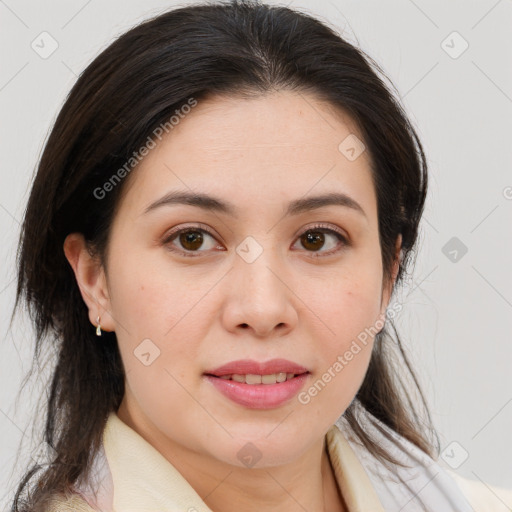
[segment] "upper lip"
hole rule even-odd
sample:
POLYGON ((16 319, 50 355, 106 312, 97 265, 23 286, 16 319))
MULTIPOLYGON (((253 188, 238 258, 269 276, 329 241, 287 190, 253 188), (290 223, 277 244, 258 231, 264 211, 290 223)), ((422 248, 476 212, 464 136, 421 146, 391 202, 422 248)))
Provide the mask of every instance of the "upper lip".
POLYGON ((204 372, 208 375, 220 376, 237 374, 244 375, 248 374, 263 375, 268 375, 278 373, 287 373, 300 374, 308 372, 308 369, 294 362, 284 359, 274 359, 264 362, 259 362, 252 360, 245 359, 230 362, 215 369, 204 372))

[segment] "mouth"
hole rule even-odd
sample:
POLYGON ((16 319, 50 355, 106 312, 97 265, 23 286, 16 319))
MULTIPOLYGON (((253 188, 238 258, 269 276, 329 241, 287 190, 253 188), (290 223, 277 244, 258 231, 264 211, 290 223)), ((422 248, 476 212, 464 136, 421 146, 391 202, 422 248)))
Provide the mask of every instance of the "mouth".
POLYGON ((310 371, 305 367, 292 361, 280 358, 262 362, 249 359, 232 361, 217 368, 204 372, 203 376, 213 387, 217 391, 234 403, 250 409, 270 409, 277 408, 288 402, 303 388, 310 377, 310 371))
POLYGON ((283 372, 268 374, 234 374, 216 375, 208 373, 205 373, 206 376, 250 385, 273 385, 289 381, 297 377, 311 373, 308 371, 300 373, 291 373, 283 372))
POLYGON ((214 389, 231 402, 249 409, 269 410, 278 408, 288 403, 296 396, 309 380, 311 372, 298 370, 298 373, 286 372, 280 372, 269 374, 257 374, 225 373, 219 376, 208 372, 203 375, 204 379, 212 385, 214 389))

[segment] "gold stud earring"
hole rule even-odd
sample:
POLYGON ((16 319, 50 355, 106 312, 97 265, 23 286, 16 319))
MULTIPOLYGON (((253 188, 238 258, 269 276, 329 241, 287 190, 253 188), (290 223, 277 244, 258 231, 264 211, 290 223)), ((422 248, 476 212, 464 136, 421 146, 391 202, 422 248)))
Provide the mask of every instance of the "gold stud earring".
POLYGON ((101 329, 100 322, 100 318, 98 315, 97 320, 96 335, 99 336, 101 336, 101 329))

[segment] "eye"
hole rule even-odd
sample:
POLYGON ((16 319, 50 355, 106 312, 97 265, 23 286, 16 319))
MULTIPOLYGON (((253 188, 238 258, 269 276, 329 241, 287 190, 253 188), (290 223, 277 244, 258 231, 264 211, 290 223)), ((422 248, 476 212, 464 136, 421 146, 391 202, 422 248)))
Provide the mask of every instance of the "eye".
MULTIPOLYGON (((163 240, 163 244, 167 246, 170 250, 184 256, 191 257, 199 256, 201 252, 207 252, 214 248, 225 250, 224 248, 216 243, 215 236, 206 227, 196 226, 190 226, 173 231, 163 240), (205 241, 208 242, 204 248, 205 241), (199 250, 202 246, 203 250, 199 250)), ((313 257, 319 257, 334 254, 349 244, 348 239, 335 229, 329 228, 323 225, 315 225, 302 233, 297 241, 310 252, 319 253, 310 255, 313 257), (328 250, 320 251, 326 245, 328 246, 328 250), (332 242, 328 242, 330 236, 332 242)))
POLYGON ((197 226, 190 226, 185 228, 171 232, 164 240, 163 244, 168 246, 171 251, 179 253, 184 256, 196 257, 200 254, 193 254, 195 253, 206 252, 210 249, 216 247, 224 250, 222 247, 215 243, 215 239, 213 234, 208 229, 197 226), (198 250, 204 243, 208 239, 212 240, 206 244, 206 250, 198 250), (180 244, 181 248, 173 244, 175 240, 180 244))
POLYGON ((315 225, 302 233, 298 240, 302 245, 308 249, 308 252, 313 252, 319 254, 312 254, 311 257, 320 257, 336 253, 344 247, 349 245, 347 238, 338 231, 334 229, 326 227, 323 225, 315 225), (326 241, 326 235, 331 236, 331 242, 326 241), (328 249, 324 251, 320 251, 327 243, 328 249))

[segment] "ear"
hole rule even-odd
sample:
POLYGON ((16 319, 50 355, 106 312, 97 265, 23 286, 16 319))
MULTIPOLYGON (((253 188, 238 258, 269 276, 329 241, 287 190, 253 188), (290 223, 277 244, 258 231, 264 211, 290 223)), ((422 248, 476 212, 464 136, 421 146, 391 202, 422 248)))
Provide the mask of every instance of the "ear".
POLYGON ((382 319, 385 320, 386 310, 389 304, 395 282, 399 271, 401 260, 400 256, 402 241, 402 236, 403 235, 399 234, 395 246, 395 253, 392 274, 391 279, 383 289, 382 293, 381 302, 381 310, 380 314, 382 319))
POLYGON ((111 307, 106 278, 103 266, 101 265, 97 256, 91 255, 83 235, 80 233, 71 233, 66 238, 63 245, 65 255, 74 272, 77 283, 83 299, 89 310, 89 320, 93 326, 97 326, 97 317, 99 316, 102 330, 109 331, 115 330, 113 320, 110 314, 111 307))

